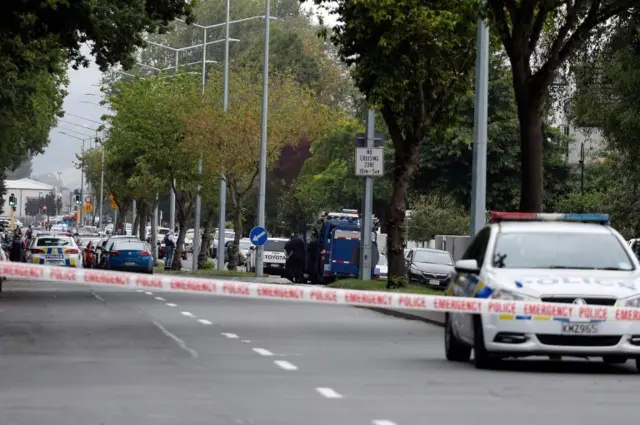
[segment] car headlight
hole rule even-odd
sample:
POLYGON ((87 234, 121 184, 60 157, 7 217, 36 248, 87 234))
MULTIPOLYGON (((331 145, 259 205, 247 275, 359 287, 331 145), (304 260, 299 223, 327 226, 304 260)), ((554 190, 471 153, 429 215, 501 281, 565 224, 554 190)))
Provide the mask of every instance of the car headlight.
POLYGON ((497 289, 491 294, 490 298, 495 299, 514 301, 526 301, 535 299, 535 297, 529 296, 524 294, 512 292, 507 290, 501 289, 497 289))
POLYGON ((640 308, 640 296, 633 296, 619 301, 619 306, 625 307, 640 308))

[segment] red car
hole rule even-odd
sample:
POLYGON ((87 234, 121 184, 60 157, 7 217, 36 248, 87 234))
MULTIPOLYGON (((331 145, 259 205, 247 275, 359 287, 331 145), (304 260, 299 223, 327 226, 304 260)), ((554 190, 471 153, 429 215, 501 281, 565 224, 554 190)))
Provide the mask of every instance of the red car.
POLYGON ((96 261, 96 255, 95 248, 101 239, 100 237, 80 237, 77 242, 79 247, 82 251, 83 257, 83 268, 94 268, 97 266, 96 261))

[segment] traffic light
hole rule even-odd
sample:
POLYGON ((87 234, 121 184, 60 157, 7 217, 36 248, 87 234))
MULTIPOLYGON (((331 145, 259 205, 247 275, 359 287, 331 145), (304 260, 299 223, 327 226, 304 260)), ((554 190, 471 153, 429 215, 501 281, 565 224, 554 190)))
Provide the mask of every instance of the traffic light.
POLYGON ((74 201, 76 205, 81 205, 82 201, 81 200, 81 195, 77 194, 76 193, 74 201))
POLYGON ((9 198, 9 204, 11 207, 15 207, 17 205, 17 201, 15 195, 12 193, 9 198))

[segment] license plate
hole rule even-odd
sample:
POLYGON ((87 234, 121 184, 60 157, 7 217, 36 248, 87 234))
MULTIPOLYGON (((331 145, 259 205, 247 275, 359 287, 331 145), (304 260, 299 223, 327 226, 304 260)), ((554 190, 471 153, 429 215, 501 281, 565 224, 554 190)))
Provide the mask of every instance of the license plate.
POLYGON ((436 279, 430 279, 429 282, 432 285, 438 286, 440 285, 440 281, 436 279))
POLYGON ((46 255, 45 258, 48 261, 52 261, 50 260, 57 261, 64 261, 64 256, 62 255, 46 255))
POLYGON ((562 324, 562 334, 569 335, 594 335, 598 334, 599 330, 599 323, 576 323, 566 322, 562 324))
POLYGON ((64 260, 51 260, 47 259, 46 262, 46 264, 51 265, 61 265, 65 264, 64 260))
POLYGON ((136 265, 136 262, 130 261, 129 262, 125 262, 125 265, 136 265))
POLYGON ((276 264, 270 264, 269 267, 274 268, 278 268, 282 267, 282 264, 274 263, 276 264))

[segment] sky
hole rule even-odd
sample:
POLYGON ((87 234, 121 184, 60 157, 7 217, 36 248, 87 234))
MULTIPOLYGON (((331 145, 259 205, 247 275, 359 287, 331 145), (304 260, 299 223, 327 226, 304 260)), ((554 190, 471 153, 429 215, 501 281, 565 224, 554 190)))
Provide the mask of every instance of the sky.
MULTIPOLYGON (((50 143, 43 154, 33 157, 33 176, 61 172, 60 177, 63 185, 72 188, 80 187, 81 174, 74 164, 77 160, 76 155, 82 152, 83 139, 87 140, 85 145, 88 149, 91 140, 95 135, 95 130, 100 124, 101 116, 109 112, 107 108, 98 104, 102 99, 99 86, 102 74, 93 61, 88 68, 81 68, 77 71, 70 68, 68 73, 69 83, 67 90, 68 94, 64 102, 65 117, 59 120, 58 126, 50 132, 50 143)), ((332 17, 326 17, 326 25, 332 25, 336 20, 332 17)), ((88 48, 82 50, 88 54, 88 48)))

